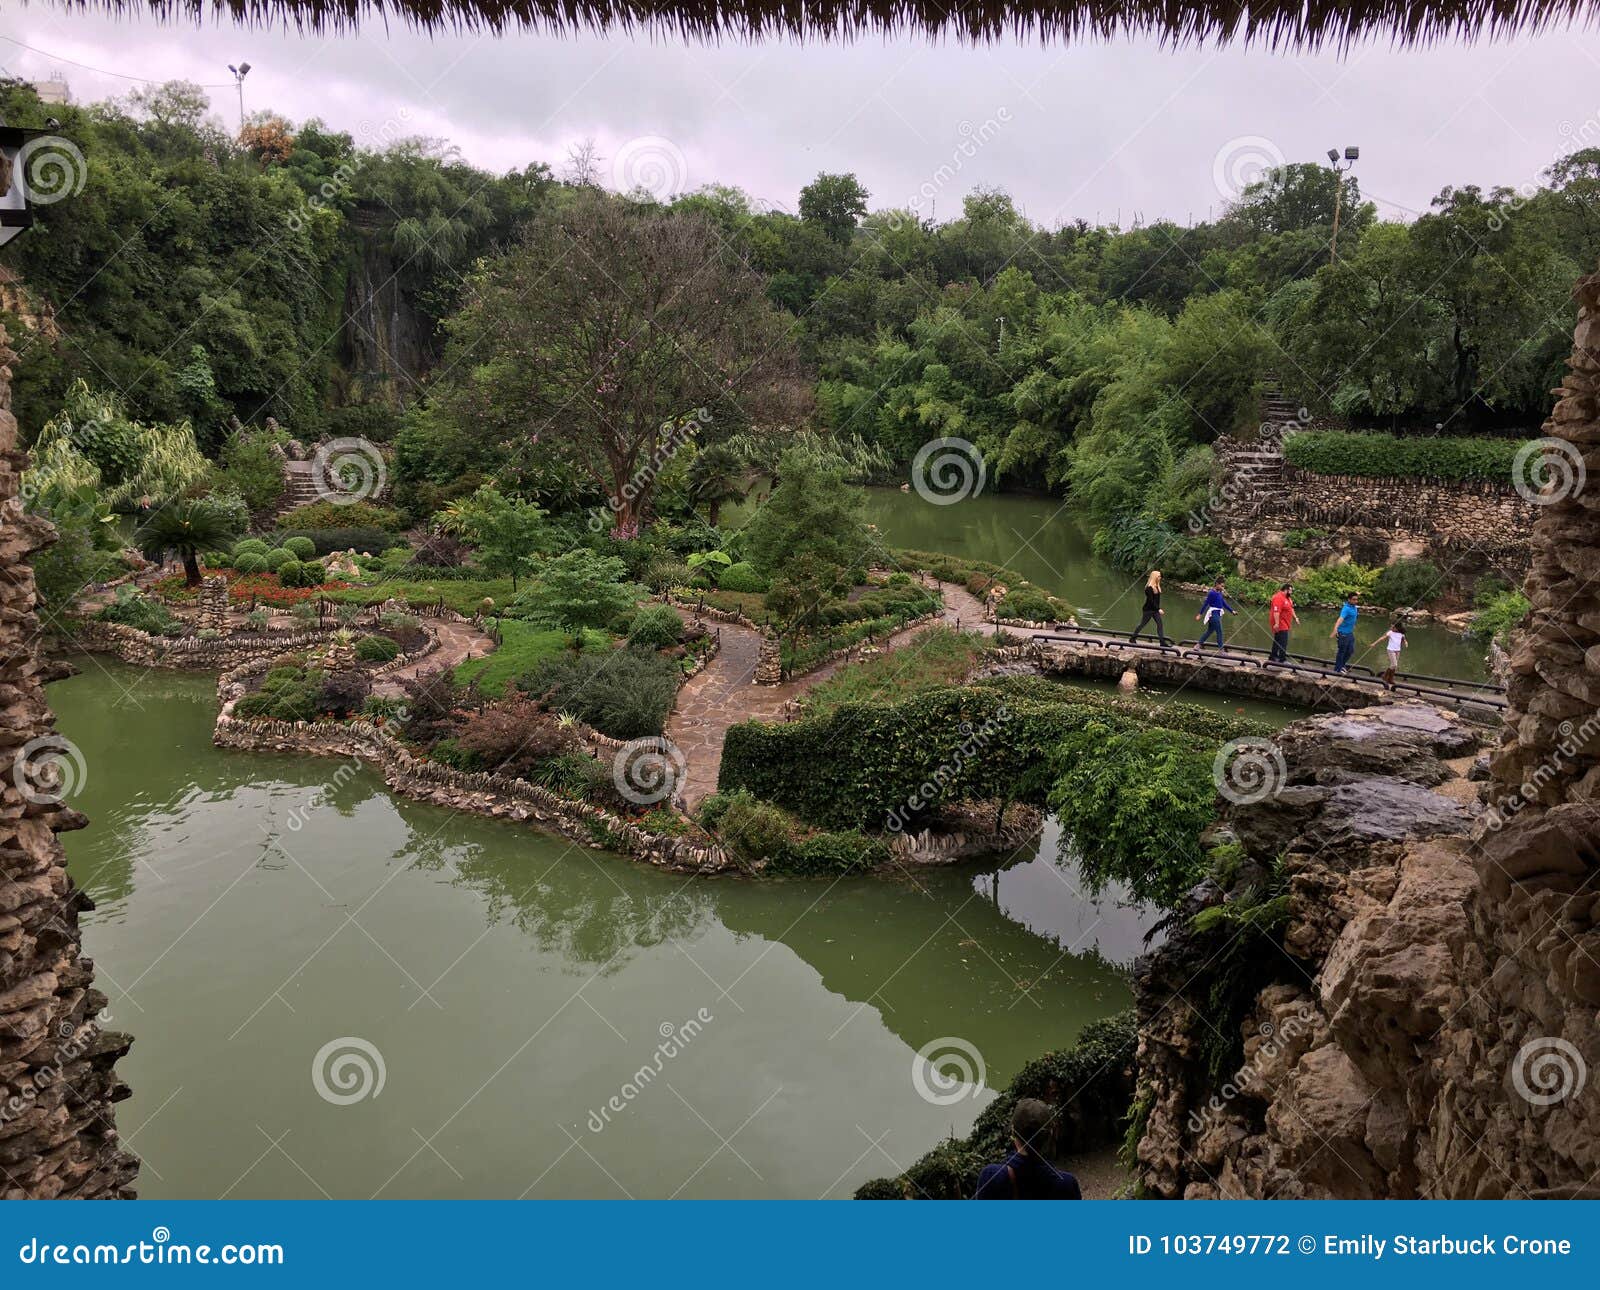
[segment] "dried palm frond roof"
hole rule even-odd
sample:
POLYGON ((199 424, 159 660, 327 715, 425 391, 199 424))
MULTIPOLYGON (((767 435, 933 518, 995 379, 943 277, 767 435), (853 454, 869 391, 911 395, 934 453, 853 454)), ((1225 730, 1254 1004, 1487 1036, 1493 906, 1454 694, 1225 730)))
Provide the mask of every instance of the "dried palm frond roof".
POLYGON ((1555 25, 1591 21, 1600 11, 1600 0, 1358 0, 1354 4, 1321 0, 1121 0, 891 0, 43 0, 60 8, 199 19, 207 14, 245 25, 280 25, 306 30, 343 30, 390 22, 426 30, 526 28, 558 32, 644 30, 700 39, 788 36, 828 39, 873 32, 917 32, 979 42, 1010 35, 1054 41, 1133 35, 1156 36, 1170 43, 1247 43, 1292 49, 1342 46, 1368 36, 1409 44, 1533 32, 1555 25))

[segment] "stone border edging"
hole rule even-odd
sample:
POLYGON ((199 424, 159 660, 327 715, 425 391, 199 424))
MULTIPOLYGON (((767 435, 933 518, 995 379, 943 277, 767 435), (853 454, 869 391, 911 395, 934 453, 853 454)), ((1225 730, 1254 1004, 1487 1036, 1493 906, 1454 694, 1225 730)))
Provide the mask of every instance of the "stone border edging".
POLYGON ((215 746, 357 759, 378 768, 388 788, 417 799, 494 818, 531 819, 541 827, 591 847, 613 849, 657 867, 685 873, 712 874, 739 872, 740 868, 720 846, 700 847, 684 839, 652 834, 602 808, 569 799, 521 779, 488 772, 464 772, 414 756, 382 726, 366 720, 285 722, 268 719, 235 720, 231 711, 245 692, 244 681, 263 666, 258 658, 219 676, 218 695, 222 703, 212 737, 215 746), (594 835, 593 826, 601 827, 609 835, 603 842, 594 835))
POLYGON ((124 662, 137 666, 206 669, 235 667, 256 658, 326 642, 338 628, 289 631, 278 635, 258 633, 227 635, 211 638, 154 636, 129 625, 91 620, 77 620, 67 641, 80 651, 112 653, 124 662))

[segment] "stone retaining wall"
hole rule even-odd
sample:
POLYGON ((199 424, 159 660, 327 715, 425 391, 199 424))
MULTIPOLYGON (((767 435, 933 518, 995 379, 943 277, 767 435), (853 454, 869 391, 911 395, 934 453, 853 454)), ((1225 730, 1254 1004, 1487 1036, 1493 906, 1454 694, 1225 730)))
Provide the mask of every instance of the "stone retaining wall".
POLYGON ((423 801, 496 818, 529 821, 544 830, 593 848, 616 850, 657 867, 686 873, 713 874, 738 871, 738 866, 719 845, 701 846, 687 839, 652 834, 600 807, 570 799, 518 778, 490 773, 465 772, 417 757, 378 724, 362 720, 301 722, 233 718, 233 706, 246 691, 245 682, 264 667, 258 661, 234 669, 219 679, 221 707, 214 733, 214 744, 223 747, 361 760, 381 772, 389 789, 423 801))
POLYGON ((58 832, 84 827, 87 818, 62 803, 62 776, 50 753, 62 750, 43 687, 32 554, 56 539, 48 522, 13 507, 26 454, 18 449, 18 425, 10 410, 11 352, 0 327, 0 506, 6 514, 0 529, 0 782, 0 1199, 131 1198, 139 1161, 123 1147, 113 1107, 130 1093, 114 1066, 131 1045, 131 1036, 104 1029, 107 996, 96 987, 93 961, 83 955, 79 916, 94 903, 70 879, 58 832))
POLYGON ((82 651, 110 653, 135 666, 215 671, 231 668, 249 660, 323 644, 332 638, 335 628, 227 635, 214 638, 153 636, 129 625, 82 619, 74 624, 69 643, 82 651))
MULTIPOLYGON (((1466 579, 1487 572, 1524 573, 1531 558, 1532 528, 1539 509, 1508 484, 1318 474, 1284 464, 1277 478, 1237 490, 1239 496, 1216 515, 1218 532, 1242 562, 1249 576, 1289 576, 1299 568, 1346 559, 1369 565, 1385 565, 1404 558, 1425 559, 1466 579), (1303 540, 1293 548, 1282 545, 1288 531, 1323 529, 1327 535, 1303 540)), ((1227 455, 1221 455, 1218 466, 1224 478, 1232 478, 1227 455)))

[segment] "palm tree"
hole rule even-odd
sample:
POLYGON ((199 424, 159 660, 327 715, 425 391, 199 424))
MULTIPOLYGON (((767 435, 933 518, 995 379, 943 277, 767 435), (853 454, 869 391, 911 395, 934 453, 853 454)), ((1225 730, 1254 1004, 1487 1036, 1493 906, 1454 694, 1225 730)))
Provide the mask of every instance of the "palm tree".
POLYGON ((231 518, 212 502, 204 498, 178 500, 158 508, 135 533, 135 542, 146 558, 157 560, 174 553, 183 561, 187 586, 198 586, 201 581, 199 552, 229 549, 237 533, 231 518))
POLYGON ((691 462, 688 472, 688 489, 695 502, 708 504, 709 510, 708 520, 712 527, 716 527, 721 507, 727 502, 741 500, 745 494, 745 472, 743 463, 739 455, 725 445, 712 445, 699 452, 691 462))

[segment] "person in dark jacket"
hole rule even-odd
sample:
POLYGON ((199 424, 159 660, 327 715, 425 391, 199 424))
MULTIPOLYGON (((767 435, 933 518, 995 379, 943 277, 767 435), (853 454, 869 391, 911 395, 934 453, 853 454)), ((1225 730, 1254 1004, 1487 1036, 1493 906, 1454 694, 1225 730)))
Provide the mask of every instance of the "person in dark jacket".
POLYGON ((1056 1112, 1050 1105, 1037 1099, 1019 1099, 1012 1117, 1012 1139, 1014 1150, 1005 1162, 983 1167, 973 1200, 1082 1200, 1081 1190, 1074 1174, 1056 1169, 1046 1158, 1045 1149, 1051 1137, 1050 1131, 1056 1112))
POLYGON ((1223 629, 1223 613, 1237 613, 1236 607, 1225 597, 1225 579, 1218 578, 1204 598, 1201 614, 1196 615, 1196 621, 1203 621, 1204 629, 1197 643, 1202 648, 1210 636, 1215 635, 1217 647, 1220 652, 1226 652, 1223 629))
POLYGON ((1161 571, 1154 570, 1149 574, 1144 592, 1143 614, 1129 641, 1136 643, 1147 624, 1154 624, 1161 645, 1165 646, 1170 643, 1164 632, 1164 613, 1161 607, 1161 571))

